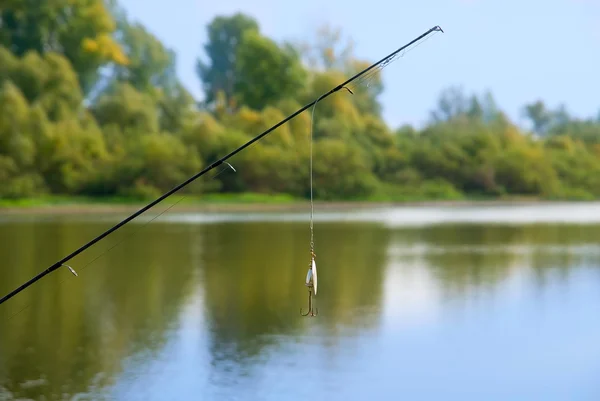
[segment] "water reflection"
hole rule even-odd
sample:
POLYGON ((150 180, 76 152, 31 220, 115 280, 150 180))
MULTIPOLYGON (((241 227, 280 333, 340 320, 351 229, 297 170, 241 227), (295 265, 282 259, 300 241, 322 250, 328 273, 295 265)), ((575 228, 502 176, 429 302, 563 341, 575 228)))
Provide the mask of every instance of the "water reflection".
MULTIPOLYGON (((309 258, 308 232, 305 226, 296 224, 246 223, 211 226, 211 236, 205 236, 205 250, 202 278, 206 309, 206 318, 211 328, 210 351, 215 365, 254 358, 280 342, 281 336, 300 336, 308 330, 319 330, 320 335, 335 335, 346 326, 367 328, 377 323, 376 311, 381 303, 385 254, 389 233, 379 226, 365 227, 354 224, 331 224, 317 228, 315 233, 320 285, 328 289, 318 296, 317 303, 321 319, 300 319, 300 307, 306 308, 307 293, 303 281, 309 258), (226 244, 239 244, 234 250, 226 244)), ((335 341, 326 346, 336 347, 335 341)))
MULTIPOLYGON (((72 261, 80 276, 76 279, 65 270, 51 275, 0 307, 0 397, 46 399, 142 399, 302 399, 318 393, 332 399, 364 398, 368 395, 390 399, 400 395, 413 398, 427 394, 436 399, 453 395, 469 399, 467 387, 484 399, 557 397, 563 389, 593 392, 592 373, 600 372, 600 348, 593 339, 600 334, 600 321, 593 319, 600 292, 600 247, 595 240, 600 235, 600 225, 552 224, 476 224, 463 222, 405 227, 373 221, 322 221, 314 231, 320 283, 317 300, 319 318, 300 318, 300 307, 306 307, 307 293, 303 283, 309 256, 309 230, 304 222, 255 219, 200 224, 196 221, 154 222, 137 232, 141 225, 132 225, 72 261), (520 371, 532 384, 553 376, 547 391, 524 383, 507 370, 508 354, 517 362, 516 352, 529 355, 529 371, 520 371), (562 354, 558 361, 541 363, 543 349, 562 354), (561 381, 557 369, 577 362, 577 369, 561 381), (127 240, 88 266, 83 267, 126 236, 127 240), (479 382, 466 385, 460 381, 479 374, 479 382), (577 339, 577 346, 564 343, 567 335, 577 339), (536 344, 524 341, 535 332, 536 344)), ((0 271, 0 292, 7 292, 111 225, 113 217, 100 219, 63 217, 56 219, 8 219, 0 224, 0 252, 5 262, 0 271)))
MULTIPOLYGON (((190 256, 191 228, 150 227, 127 243, 127 247, 117 248, 81 272, 76 280, 65 270, 49 276, 18 296, 1 311, 0 345, 2 386, 18 397, 55 396, 85 392, 89 387, 109 385, 113 376, 118 373, 121 360, 127 355, 142 350, 150 357, 164 342, 167 331, 190 288, 194 262, 190 256), (172 262, 172 253, 178 254, 177 263, 172 262), (22 385, 34 381, 37 385, 22 385), (13 314, 26 307, 10 319, 13 314)), ((9 257, 3 270, 2 293, 38 272, 41 266, 50 264, 81 243, 82 238, 88 238, 105 228, 94 225, 61 222, 44 224, 11 224, 2 228, 2 253, 9 257)), ((74 266, 83 265, 104 250, 100 247, 73 261, 74 266)))

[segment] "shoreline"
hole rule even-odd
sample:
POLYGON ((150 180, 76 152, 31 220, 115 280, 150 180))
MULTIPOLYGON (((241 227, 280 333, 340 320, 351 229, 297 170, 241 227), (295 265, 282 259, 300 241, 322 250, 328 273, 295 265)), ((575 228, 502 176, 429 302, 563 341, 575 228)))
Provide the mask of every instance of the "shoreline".
MULTIPOLYGON (((402 207, 462 207, 485 206, 508 206, 593 203, 597 201, 581 201, 526 199, 444 200, 398 201, 314 201, 315 209, 324 210, 347 211, 351 210, 402 207)), ((132 213, 147 205, 150 201, 141 202, 125 201, 121 202, 83 201, 74 200, 57 203, 45 203, 18 205, 5 204, 0 206, 0 215, 47 214, 95 214, 132 213)), ((306 212, 310 207, 309 201, 259 202, 248 202, 232 200, 230 201, 204 201, 181 203, 172 207, 169 212, 189 213, 194 212, 214 213, 241 212, 306 212)), ((162 211, 172 206, 174 202, 168 199, 154 206, 151 210, 162 211)))

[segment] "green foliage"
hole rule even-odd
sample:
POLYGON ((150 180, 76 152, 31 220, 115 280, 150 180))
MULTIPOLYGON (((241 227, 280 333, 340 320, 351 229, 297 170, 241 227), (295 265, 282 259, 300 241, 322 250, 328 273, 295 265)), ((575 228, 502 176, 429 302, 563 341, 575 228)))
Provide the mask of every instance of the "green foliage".
POLYGON ((103 95, 93 107, 92 110, 97 122, 102 126, 109 126, 114 125, 120 129, 125 133, 139 133, 156 132, 159 128, 159 122, 154 100, 150 94, 138 91, 134 87, 127 83, 117 84, 108 92, 103 95))
MULTIPOLYGON (((114 0, 59 0, 35 6, 29 1, 11 1, 0 10, 0 199, 17 202, 24 197, 101 197, 105 199, 148 198, 161 194, 331 89, 370 63, 354 57, 351 43, 342 43, 340 31, 324 26, 311 44, 279 44, 262 34, 255 19, 242 14, 217 17, 208 26, 207 63, 198 62, 198 72, 205 89, 206 105, 203 109, 176 77, 176 55, 141 24, 131 22, 114 0)), ((531 123, 532 133, 515 126, 498 107, 490 93, 466 95, 460 87, 451 87, 441 93, 428 125, 421 129, 406 125, 393 130, 382 121, 378 97, 384 89, 380 75, 373 75, 367 84, 352 86, 353 95, 343 90, 317 103, 316 108, 300 114, 230 160, 237 173, 222 165, 213 172, 217 179, 201 179, 184 190, 213 199, 239 199, 242 193, 252 193, 252 199, 296 199, 309 197, 309 143, 312 120, 314 195, 317 200, 351 199, 400 201, 406 200, 480 198, 522 196, 552 199, 598 199, 600 190, 600 117, 585 119, 571 117, 564 106, 553 110, 540 101, 524 106, 524 114, 531 123)))
POLYGON ((306 74, 300 62, 299 56, 293 51, 289 49, 281 49, 274 41, 261 35, 255 31, 251 30, 244 33, 236 54, 235 84, 233 93, 236 103, 247 105, 251 108, 259 110, 282 99, 288 98, 297 99, 306 79, 306 74))
POLYGON ((58 53, 70 61, 84 91, 90 90, 98 76, 97 68, 106 63, 127 64, 128 60, 112 36, 115 29, 114 19, 107 9, 103 0, 56 0, 52 1, 23 0, 19 1, 10 1, 0 9, 0 44, 19 57, 31 52, 39 54, 58 53))
POLYGON ((358 145, 350 145, 346 142, 339 139, 323 139, 315 144, 315 152, 317 156, 313 162, 314 178, 314 197, 329 200, 339 198, 346 199, 367 197, 377 189, 377 180, 370 170, 366 161, 358 145))
POLYGON ((47 53, 42 56, 34 51, 27 51, 22 58, 16 57, 5 48, 0 47, 0 83, 11 82, 17 86, 27 101, 32 104, 39 104, 47 115, 53 120, 57 120, 72 113, 80 107, 83 100, 83 96, 78 81, 77 75, 66 58, 56 53, 47 53))
POLYGON ((202 82, 206 98, 206 104, 211 104, 217 100, 217 94, 222 91, 228 99, 234 95, 235 77, 237 66, 236 59, 239 47, 245 32, 259 30, 258 23, 251 17, 238 13, 230 17, 217 17, 207 26, 208 36, 208 43, 203 47, 208 57, 208 64, 198 59, 197 66, 197 72, 202 82))
POLYGON ((165 48, 159 39, 146 30, 144 26, 138 23, 132 24, 125 20, 120 20, 119 25, 120 41, 127 55, 129 62, 126 66, 120 66, 115 69, 115 78, 120 81, 125 81, 138 90, 152 92, 159 88, 164 88, 177 81, 174 70, 175 56, 173 52, 165 48))

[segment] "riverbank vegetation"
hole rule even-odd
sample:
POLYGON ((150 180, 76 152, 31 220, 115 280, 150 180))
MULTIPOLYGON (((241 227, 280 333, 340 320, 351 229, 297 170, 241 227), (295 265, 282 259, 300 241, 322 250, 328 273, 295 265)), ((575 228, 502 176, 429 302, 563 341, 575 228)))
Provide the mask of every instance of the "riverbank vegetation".
MULTIPOLYGON (((158 196, 371 63, 357 58, 338 32, 324 27, 314 39, 282 44, 264 35, 256 19, 242 14, 216 17, 207 27, 208 41, 199 52, 197 70, 206 98, 195 100, 175 74, 176 55, 144 26, 130 19, 114 0, 58 0, 31 8, 27 2, 10 2, 0 8, 0 200, 15 205, 28 203, 22 199, 75 199, 137 200, 158 196)), ((354 95, 339 93, 319 103, 314 123, 314 196, 320 200, 366 200, 483 199, 513 197, 590 200, 600 197, 600 115, 584 119, 572 118, 564 108, 549 110, 541 100, 522 107, 533 129, 527 131, 517 126, 497 107, 490 93, 470 95, 452 87, 442 92, 425 128, 387 126, 382 118, 379 97, 385 86, 378 75, 369 84, 354 88, 354 95)), ((243 199, 247 195, 277 200, 306 199, 309 193, 309 149, 310 115, 307 111, 230 160, 238 172, 226 171, 200 179, 182 191, 196 197, 203 195, 213 199, 243 199)))

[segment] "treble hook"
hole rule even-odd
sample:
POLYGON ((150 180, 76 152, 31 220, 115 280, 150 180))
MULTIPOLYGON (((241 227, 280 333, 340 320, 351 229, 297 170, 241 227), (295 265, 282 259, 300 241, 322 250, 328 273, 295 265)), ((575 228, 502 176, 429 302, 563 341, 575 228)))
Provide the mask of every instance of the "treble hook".
POLYGON ((302 316, 306 316, 311 315, 309 316, 313 317, 318 315, 318 309, 316 308, 313 309, 312 304, 312 285, 310 285, 309 288, 308 308, 308 310, 306 314, 302 313, 302 307, 300 310, 302 316))

